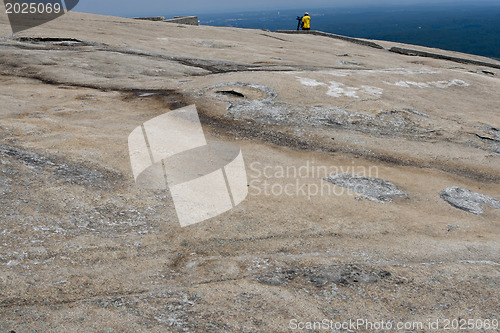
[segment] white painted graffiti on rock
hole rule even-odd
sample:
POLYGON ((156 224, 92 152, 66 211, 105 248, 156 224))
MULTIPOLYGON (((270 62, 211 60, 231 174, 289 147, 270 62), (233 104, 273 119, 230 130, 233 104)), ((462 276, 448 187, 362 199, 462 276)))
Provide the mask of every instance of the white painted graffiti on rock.
POLYGON ((313 87, 325 85, 325 83, 319 82, 313 79, 297 77, 302 85, 313 87))
POLYGON ((359 98, 359 94, 363 94, 375 97, 381 97, 383 93, 383 89, 371 86, 363 85, 359 87, 351 87, 339 82, 331 81, 327 84, 322 82, 319 82, 313 79, 308 78, 296 77, 302 85, 310 87, 327 86, 328 90, 326 94, 333 97, 340 97, 344 96, 354 98, 359 98))
POLYGON ((327 95, 334 97, 340 97, 344 96, 356 98, 359 98, 358 94, 360 93, 376 97, 380 97, 383 93, 383 89, 375 87, 369 86, 364 85, 358 88, 356 87, 349 87, 342 83, 331 81, 329 84, 329 89, 327 95))
POLYGON ((456 80, 446 81, 421 82, 405 81, 400 81, 393 83, 384 81, 384 83, 388 85, 397 86, 401 87, 408 88, 414 87, 423 89, 424 88, 448 88, 454 86, 462 87, 466 87, 470 86, 466 81, 460 80, 454 79, 456 80))

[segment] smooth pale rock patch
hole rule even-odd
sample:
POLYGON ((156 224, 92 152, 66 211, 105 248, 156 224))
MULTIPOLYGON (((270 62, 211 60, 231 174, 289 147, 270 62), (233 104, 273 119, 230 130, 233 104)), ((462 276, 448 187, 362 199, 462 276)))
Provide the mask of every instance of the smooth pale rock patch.
POLYGON ((500 208, 500 201, 492 197, 488 196, 465 189, 458 187, 448 187, 441 192, 440 195, 441 198, 454 207, 465 211, 474 214, 479 215, 484 213, 483 204, 494 208, 500 208))
POLYGON ((405 192, 401 191, 397 186, 387 181, 381 179, 369 177, 364 177, 351 174, 337 174, 323 179, 338 186, 349 189, 356 193, 357 193, 370 200, 383 203, 388 203, 392 202, 392 197, 403 197, 407 196, 405 192))

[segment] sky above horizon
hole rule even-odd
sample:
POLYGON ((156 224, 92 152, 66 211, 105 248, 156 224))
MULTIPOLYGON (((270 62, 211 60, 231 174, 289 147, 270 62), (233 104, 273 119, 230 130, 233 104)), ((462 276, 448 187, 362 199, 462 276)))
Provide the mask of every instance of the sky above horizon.
POLYGON ((176 1, 154 0, 133 1, 131 0, 107 0, 104 2, 101 0, 80 0, 79 4, 73 9, 75 11, 99 14, 130 17, 137 16, 163 16, 186 15, 198 15, 206 13, 225 13, 243 11, 274 10, 300 9, 341 6, 395 4, 393 5, 416 4, 457 3, 476 3, 480 2, 491 3, 499 2, 496 0, 433 0, 334 0, 310 0, 306 2, 303 0, 255 0, 251 1, 217 0, 212 1, 202 0, 176 1))

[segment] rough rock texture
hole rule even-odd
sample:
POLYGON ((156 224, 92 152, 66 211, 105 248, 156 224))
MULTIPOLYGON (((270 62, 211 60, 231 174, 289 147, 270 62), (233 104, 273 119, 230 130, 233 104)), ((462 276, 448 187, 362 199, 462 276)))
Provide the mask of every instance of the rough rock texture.
MULTIPOLYGON (((388 52, 393 46, 488 61, 480 57, 379 41, 384 50, 317 35, 280 34, 256 30, 179 25, 71 12, 58 19, 13 37, 0 3, 0 54, 0 332, 291 332, 290 321, 357 320, 423 321, 442 319, 499 319, 500 210, 487 208, 482 215, 468 214, 438 198, 444 188, 455 186, 500 199, 500 157, 498 133, 500 126, 500 72, 495 68, 388 52), (196 103, 207 141, 235 142, 242 150, 247 168, 249 194, 246 200, 227 213, 186 228, 180 228, 170 192, 136 187, 129 157, 128 136, 137 127, 161 114, 196 103), (406 192, 408 197, 386 204, 352 198, 357 195, 322 179, 334 174, 351 174, 388 181, 406 192)), ((387 183, 370 181, 377 188, 387 183)), ((356 332, 373 332, 362 327, 356 332)))
POLYGON ((449 187, 440 192, 440 197, 451 205, 455 207, 463 210, 473 214, 483 214, 483 205, 489 206, 495 208, 500 208, 500 200, 479 193, 473 192, 469 190, 458 187, 449 187))
POLYGON ((406 193, 402 191, 395 185, 387 181, 380 179, 369 177, 363 177, 351 174, 336 174, 324 179, 325 180, 341 187, 349 189, 361 195, 367 199, 383 203, 387 203, 392 202, 392 197, 402 197, 406 196, 406 193))

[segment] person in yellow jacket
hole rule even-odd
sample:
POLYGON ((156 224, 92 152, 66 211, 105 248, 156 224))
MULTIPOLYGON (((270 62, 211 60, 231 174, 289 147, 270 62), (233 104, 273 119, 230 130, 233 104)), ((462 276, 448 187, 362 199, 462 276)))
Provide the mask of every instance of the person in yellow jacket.
POLYGON ((310 27, 311 17, 310 17, 308 12, 307 11, 304 15, 304 17, 302 19, 302 30, 310 30, 310 27))

